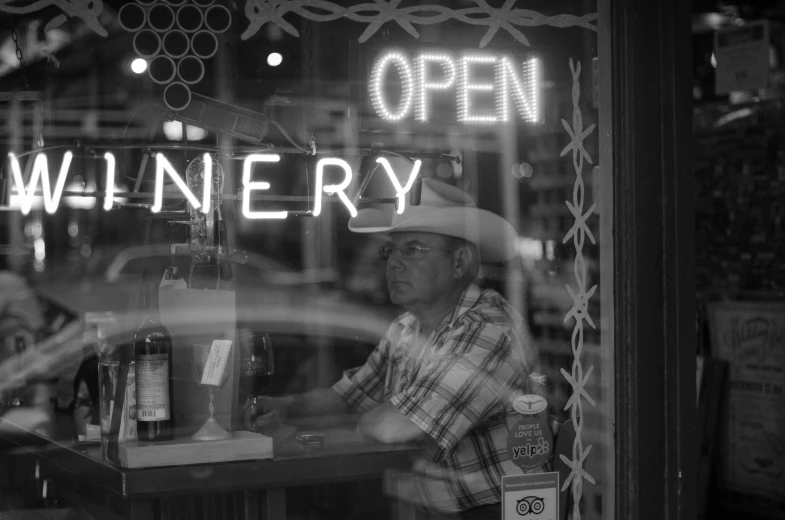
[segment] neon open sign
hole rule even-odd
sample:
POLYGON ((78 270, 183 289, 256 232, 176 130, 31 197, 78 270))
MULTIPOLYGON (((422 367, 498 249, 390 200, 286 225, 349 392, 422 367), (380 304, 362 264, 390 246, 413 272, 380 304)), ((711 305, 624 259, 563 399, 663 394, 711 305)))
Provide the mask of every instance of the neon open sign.
POLYGON ((455 98, 456 121, 470 124, 490 124, 511 122, 520 117, 524 122, 535 123, 540 121, 540 98, 541 66, 540 59, 533 56, 519 63, 510 55, 499 53, 469 51, 457 54, 444 51, 423 51, 412 57, 400 49, 394 48, 385 50, 376 57, 371 68, 369 83, 369 91, 373 107, 379 117, 390 122, 400 121, 412 117, 419 122, 428 122, 432 116, 432 102, 436 96, 444 97, 448 91, 455 98), (490 110, 479 101, 483 97, 492 97, 490 110), (393 83, 397 86, 397 97, 391 93, 393 83))
MULTIPOLYGON (((25 216, 32 210, 40 180, 44 209, 52 215, 58 208, 73 156, 72 152, 66 151, 63 156, 57 179, 53 188, 50 184, 50 176, 47 156, 42 152, 36 155, 28 184, 25 186, 19 160, 13 153, 9 154, 13 179, 18 195, 18 207, 25 216)), ((345 192, 354 178, 351 166, 341 158, 327 157, 317 160, 312 216, 320 216, 322 209, 322 194, 337 195, 350 214, 355 217, 358 212, 345 192), (337 169, 344 174, 342 181, 336 184, 325 184, 324 177, 326 168, 337 169)), ((156 170, 152 212, 156 213, 161 211, 163 204, 164 177, 169 176, 193 208, 198 209, 206 214, 210 212, 213 195, 207 188, 201 194, 201 199, 193 193, 163 153, 157 152, 155 156, 156 170)), ((252 192, 269 190, 271 186, 269 182, 252 179, 254 165, 260 163, 278 163, 281 157, 276 154, 250 154, 244 158, 243 167, 242 214, 248 219, 286 219, 288 211, 252 211, 250 205, 252 192)), ((404 211, 407 194, 411 189, 420 170, 421 160, 415 160, 409 173, 407 182, 403 185, 399 182, 398 177, 387 159, 379 156, 375 161, 382 166, 395 191, 397 202, 396 207, 399 214, 404 211)), ((116 162, 115 155, 108 151, 104 154, 106 189, 103 207, 107 211, 112 209, 114 203, 116 162)), ((203 156, 205 177, 203 186, 212 188, 212 156, 206 152, 203 156)))

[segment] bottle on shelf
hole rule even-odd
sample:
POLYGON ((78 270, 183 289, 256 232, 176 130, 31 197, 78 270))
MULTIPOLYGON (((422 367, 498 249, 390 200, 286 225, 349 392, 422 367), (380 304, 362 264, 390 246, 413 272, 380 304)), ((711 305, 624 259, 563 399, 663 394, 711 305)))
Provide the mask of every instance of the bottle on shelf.
POLYGON ((139 441, 145 442, 169 440, 174 438, 174 421, 172 391, 172 345, 171 334, 159 321, 157 307, 153 302, 153 289, 148 285, 144 285, 142 299, 143 316, 142 321, 133 338, 133 347, 135 366, 137 436, 139 441))

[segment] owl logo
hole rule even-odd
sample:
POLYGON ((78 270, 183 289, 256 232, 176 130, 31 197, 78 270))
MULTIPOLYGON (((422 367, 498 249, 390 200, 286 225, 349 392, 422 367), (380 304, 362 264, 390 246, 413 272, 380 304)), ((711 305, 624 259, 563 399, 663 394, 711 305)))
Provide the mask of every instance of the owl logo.
POLYGON ((516 512, 521 516, 527 516, 530 514, 539 514, 543 512, 545 506, 544 501, 545 499, 541 497, 531 496, 526 496, 516 502, 516 512))

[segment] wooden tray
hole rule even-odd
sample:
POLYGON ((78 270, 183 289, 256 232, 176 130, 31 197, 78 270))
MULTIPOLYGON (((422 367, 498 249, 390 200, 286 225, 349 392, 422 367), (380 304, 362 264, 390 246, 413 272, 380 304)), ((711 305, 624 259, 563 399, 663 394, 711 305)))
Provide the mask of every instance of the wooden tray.
POLYGON ((119 445, 119 457, 121 466, 127 468, 139 468, 196 464, 261 459, 268 459, 273 457, 273 439, 267 436, 247 431, 238 431, 233 433, 233 438, 221 441, 195 441, 189 438, 155 443, 141 443, 135 442, 123 443, 119 445))

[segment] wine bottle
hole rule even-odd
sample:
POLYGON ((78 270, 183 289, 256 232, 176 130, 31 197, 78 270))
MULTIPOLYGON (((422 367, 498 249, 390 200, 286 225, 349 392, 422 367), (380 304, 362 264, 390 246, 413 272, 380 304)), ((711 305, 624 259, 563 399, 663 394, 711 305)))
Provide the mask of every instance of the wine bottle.
POLYGON ((173 403, 172 394, 172 344, 170 332, 158 321, 157 307, 152 302, 152 291, 149 285, 144 285, 142 306, 143 310, 142 322, 134 335, 133 344, 135 364, 136 401, 137 417, 137 435, 139 441, 156 441, 169 440, 174 437, 174 425, 172 407, 173 403))

